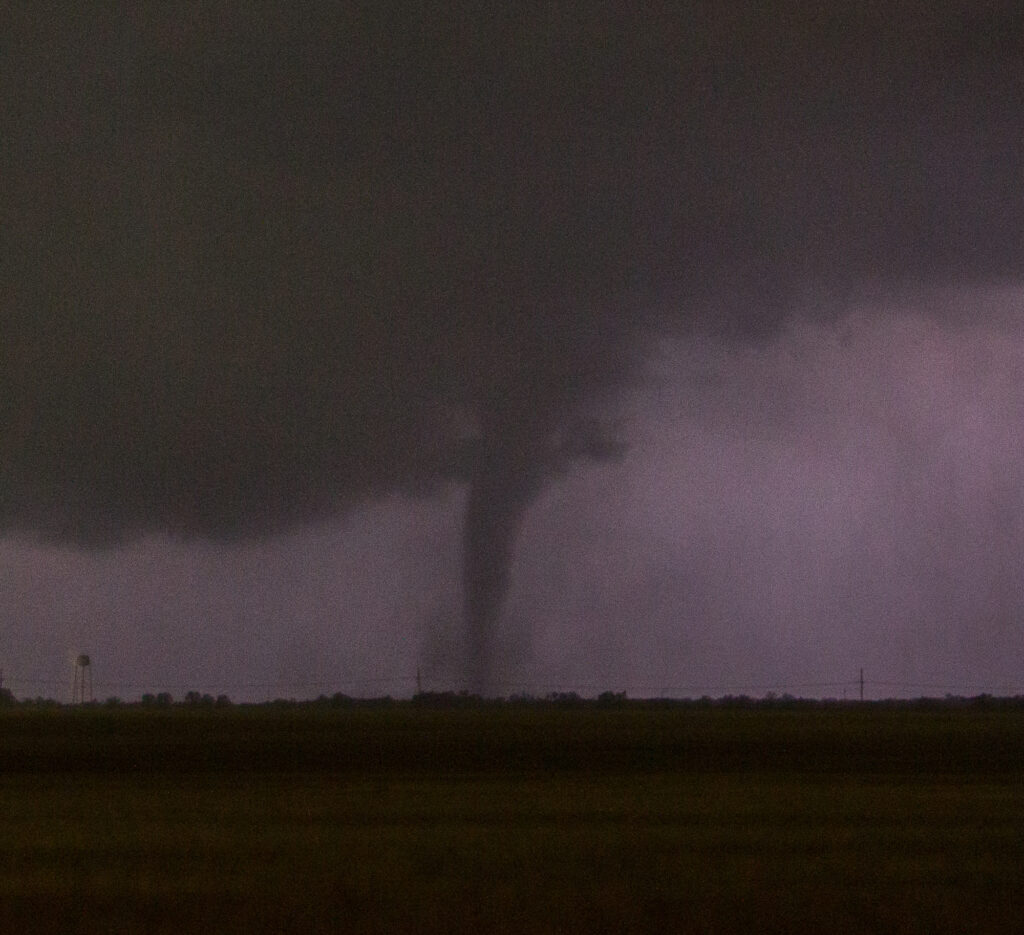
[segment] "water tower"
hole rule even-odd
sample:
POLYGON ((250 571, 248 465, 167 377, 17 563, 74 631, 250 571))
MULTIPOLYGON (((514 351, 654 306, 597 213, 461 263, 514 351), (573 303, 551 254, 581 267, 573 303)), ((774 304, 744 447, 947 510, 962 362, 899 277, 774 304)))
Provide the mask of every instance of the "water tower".
POLYGON ((72 704, 82 704, 93 701, 93 689, 90 657, 85 654, 79 654, 74 662, 73 673, 72 704))

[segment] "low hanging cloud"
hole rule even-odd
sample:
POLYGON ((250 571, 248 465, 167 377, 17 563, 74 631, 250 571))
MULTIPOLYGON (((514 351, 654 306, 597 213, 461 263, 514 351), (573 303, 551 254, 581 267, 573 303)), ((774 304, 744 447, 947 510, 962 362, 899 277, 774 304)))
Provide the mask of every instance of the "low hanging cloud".
MULTIPOLYGON (((1024 437, 1020 291, 947 296, 946 302, 978 312, 972 325, 942 321, 935 300, 863 309, 829 325, 798 324, 755 346, 703 340, 665 342, 648 381, 623 396, 614 412, 630 446, 621 458, 561 475, 528 507, 511 557, 508 599, 495 624, 493 690, 690 695, 780 692, 854 698, 858 669, 865 668, 869 696, 1020 690, 1024 607, 1019 571, 1024 542, 1020 451, 1024 437)), ((431 690, 464 688, 467 650, 460 617, 459 518, 466 508, 465 490, 454 485, 434 496, 386 498, 305 530, 243 545, 171 541, 157 537, 103 552, 5 546, 6 680, 20 693, 52 690, 17 679, 71 676, 52 661, 83 649, 92 653, 99 692, 129 696, 148 690, 229 692, 236 700, 281 695, 412 693, 418 683, 431 690)))

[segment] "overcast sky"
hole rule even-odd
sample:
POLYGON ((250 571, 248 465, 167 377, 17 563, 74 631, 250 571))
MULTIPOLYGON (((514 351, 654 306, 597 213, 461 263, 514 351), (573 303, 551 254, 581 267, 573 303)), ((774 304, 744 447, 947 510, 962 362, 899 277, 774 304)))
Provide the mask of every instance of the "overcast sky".
POLYGON ((12 9, 0 45, 0 238, 0 525, 0 667, 17 696, 68 696, 75 654, 91 655, 97 696, 200 690, 241 699, 379 694, 468 687, 490 693, 624 690, 633 695, 791 694, 853 698, 861 667, 871 696, 1024 691, 1022 452, 1024 389, 1023 19, 1010 3, 910 3, 813 14, 804 3, 686 5, 685 12, 536 2, 498 18, 444 3, 415 6, 203 2, 12 9))

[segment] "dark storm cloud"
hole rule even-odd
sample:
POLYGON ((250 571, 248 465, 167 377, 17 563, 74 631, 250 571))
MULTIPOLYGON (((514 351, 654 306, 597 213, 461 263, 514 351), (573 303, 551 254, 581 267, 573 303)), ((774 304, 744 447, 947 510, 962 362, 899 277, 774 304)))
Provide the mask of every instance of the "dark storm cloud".
POLYGON ((594 4, 580 12, 546 2, 487 17, 455 5, 205 3, 105 5, 71 13, 59 6, 6 12, 0 109, 3 263, 0 279, 1 522, 4 528, 80 543, 105 543, 148 530, 227 538, 279 530, 396 489, 423 491, 453 480, 468 482, 466 611, 472 630, 487 633, 506 586, 511 545, 527 503, 572 458, 614 450, 592 409, 602 392, 629 377, 650 333, 695 328, 746 338, 769 334, 796 308, 839 309, 858 296, 1019 276, 1024 215, 1020 201, 1021 19, 1008 4, 929 4, 813 12, 804 4, 691 4, 685 14, 594 4))
POLYGON ((120 17, 86 13, 57 27, 40 29, 34 13, 10 31, 6 60, 15 77, 4 115, 8 255, 4 273, 7 523, 87 540, 154 526, 217 535, 270 528, 336 508, 367 494, 465 472, 462 438, 488 425, 529 425, 539 435, 556 429, 579 396, 618 376, 623 296, 628 287, 630 117, 621 110, 612 62, 557 39, 535 48, 522 28, 506 43, 498 22, 476 37, 468 25, 422 16, 391 18, 375 8, 355 14, 244 12, 223 4, 157 5, 120 17))

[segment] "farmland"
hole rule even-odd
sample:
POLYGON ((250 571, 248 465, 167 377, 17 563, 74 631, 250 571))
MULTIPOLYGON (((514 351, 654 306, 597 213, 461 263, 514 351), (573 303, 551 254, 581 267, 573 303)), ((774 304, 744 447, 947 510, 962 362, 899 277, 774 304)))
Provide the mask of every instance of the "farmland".
POLYGON ((468 705, 449 708, 396 703, 335 708, 311 705, 149 710, 136 706, 39 709, 21 705, 0 712, 0 923, 7 929, 124 932, 733 932, 1009 932, 1019 930, 1024 894, 1024 710, 1015 705, 657 706, 468 705))

